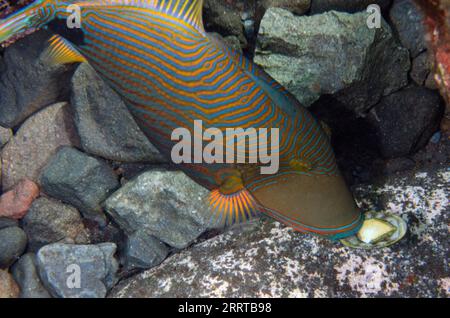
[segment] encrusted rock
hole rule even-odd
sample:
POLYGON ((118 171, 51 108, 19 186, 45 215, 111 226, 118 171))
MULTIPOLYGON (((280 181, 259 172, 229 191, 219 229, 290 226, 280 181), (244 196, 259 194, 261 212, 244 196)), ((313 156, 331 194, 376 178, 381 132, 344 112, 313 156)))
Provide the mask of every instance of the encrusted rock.
POLYGON ((101 204, 108 196, 113 191, 119 187, 118 177, 110 167, 104 162, 89 156, 71 147, 62 147, 50 161, 43 171, 40 181, 44 192, 53 197, 76 207, 87 218, 105 225, 105 216, 102 211, 101 204))
POLYGON ((50 298, 51 296, 48 292, 44 287, 37 272, 36 265, 36 258, 35 254, 31 253, 27 253, 22 256, 15 264, 12 269, 12 273, 15 280, 20 288, 20 298, 50 298))
MULTIPOLYGON (((416 84, 421 86, 428 85, 429 81, 429 77, 433 77, 433 74, 431 74, 431 70, 432 66, 430 60, 428 52, 424 52, 420 54, 413 60, 412 67, 410 74, 411 77, 416 84)), ((434 83, 434 89, 436 86, 434 83)))
POLYGON ((82 148, 87 152, 107 159, 128 162, 157 162, 163 160, 159 153, 139 128, 122 100, 97 74, 88 64, 83 64, 79 66, 72 79, 72 92, 71 103, 74 110, 74 117, 77 130, 80 136, 82 148))
POLYGON ((423 87, 416 87, 412 86, 402 90, 384 98, 373 110, 369 116, 369 120, 374 128, 377 136, 379 150, 384 157, 389 158, 405 156, 414 152, 426 145, 431 137, 437 130, 442 117, 444 108, 442 99, 437 92, 423 87))
POLYGON ((271 75, 295 95, 305 106, 309 106, 323 94, 332 94, 350 109, 359 114, 367 110, 378 102, 382 96, 387 95, 399 89, 407 84, 410 64, 408 51, 397 43, 387 23, 382 19, 382 28, 371 28, 367 26, 368 13, 364 12, 352 14, 333 11, 318 15, 297 17, 288 11, 278 8, 271 8, 265 14, 259 31, 255 62, 260 65, 271 75))
POLYGON ((423 15, 416 5, 413 0, 395 0, 390 11, 390 18, 399 36, 401 42, 404 47, 408 48, 413 58, 417 56, 422 52, 426 50, 425 35, 425 31, 423 21, 424 17, 423 15))
POLYGON ((73 298, 105 298, 107 291, 117 282, 116 273, 119 265, 114 257, 116 250, 116 245, 112 243, 107 243, 96 245, 72 245, 55 243, 45 246, 38 251, 37 258, 37 264, 40 276, 45 287, 51 292, 54 297, 73 298))
POLYGON ((149 269, 158 265, 166 258, 169 253, 168 247, 158 239, 149 234, 144 230, 139 230, 127 237, 124 250, 124 261, 126 270, 143 269, 149 269))
POLYGON ((48 39, 53 35, 47 31, 39 31, 28 36, 20 40, 8 47, 5 51, 3 61, 0 60, 0 68, 2 71, 0 77, 0 125, 11 128, 19 124, 29 116, 45 106, 53 104, 59 100, 64 100, 68 98, 70 74, 72 71, 73 67, 69 65, 65 65, 51 66, 44 62, 42 53, 48 45, 48 39))
POLYGON ((208 191, 190 179, 183 173, 179 171, 149 171, 140 175, 135 179, 127 183, 110 197, 105 202, 106 211, 123 230, 129 235, 138 230, 144 230, 171 246, 178 248, 185 248, 206 230, 206 223, 209 206, 207 201, 208 191))
POLYGON ((0 299, 3 298, 18 298, 19 296, 19 288, 12 276, 8 271, 0 269, 0 299))
POLYGON ((351 249, 324 239, 296 232, 273 221, 265 221, 225 233, 172 256, 159 266, 123 281, 112 290, 111 297, 229 297, 237 298, 254 297, 449 297, 448 283, 449 277, 448 251, 450 247, 448 238, 450 173, 444 170, 435 172, 424 172, 403 177, 396 176, 383 184, 358 187, 355 192, 358 201, 363 210, 386 210, 402 216, 409 224, 409 234, 397 244, 388 248, 368 251, 351 249))
POLYGON ((0 268, 7 268, 11 265, 22 255, 25 250, 27 243, 27 237, 23 230, 18 227, 9 227, 0 230, 0 268))
POLYGON ((39 174, 50 158, 60 146, 67 145, 76 145, 79 143, 70 112, 70 106, 66 103, 58 103, 42 110, 27 120, 21 127, 13 138, 4 148, 2 152, 2 172, 3 170, 2 184, 4 190, 10 189, 22 179, 27 178, 33 181, 37 182, 39 178, 39 174))
POLYGON ((0 200, 0 217, 5 217, 15 219, 20 219, 24 217, 30 207, 32 203, 39 195, 39 187, 32 181, 26 179, 19 182, 14 188, 7 192, 1 195, 0 200))
POLYGON ((48 244, 57 242, 61 243, 84 244, 90 243, 88 233, 83 224, 79 213, 75 208, 57 201, 48 198, 42 197, 34 201, 23 221, 23 227, 28 236, 29 244, 29 250, 36 251, 43 246, 48 244))

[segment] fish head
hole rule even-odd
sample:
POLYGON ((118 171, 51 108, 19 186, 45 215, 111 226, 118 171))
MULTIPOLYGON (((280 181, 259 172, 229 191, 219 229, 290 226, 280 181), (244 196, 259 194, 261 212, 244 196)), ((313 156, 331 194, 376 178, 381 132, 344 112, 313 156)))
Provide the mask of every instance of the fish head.
POLYGON ((49 0, 38 0, 34 2, 16 12, 0 20, 0 43, 2 46, 6 46, 14 41, 31 33, 41 28, 47 24, 49 20, 51 20, 55 10, 51 10, 51 8, 54 4, 49 0))
POLYGON ((293 172, 275 175, 270 182, 263 186, 257 186, 250 191, 262 208, 262 212, 301 232, 307 232, 334 239, 338 239, 353 234, 360 226, 362 222, 361 214, 342 176, 338 175, 313 175, 293 172))

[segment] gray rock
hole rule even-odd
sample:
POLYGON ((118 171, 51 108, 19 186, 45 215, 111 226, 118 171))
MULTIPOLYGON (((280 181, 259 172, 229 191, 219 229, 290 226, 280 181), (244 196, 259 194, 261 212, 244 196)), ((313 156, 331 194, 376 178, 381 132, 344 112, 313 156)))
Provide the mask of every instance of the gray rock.
POLYGON ((204 23, 207 30, 217 32, 224 36, 231 36, 229 35, 237 36, 240 41, 242 47, 246 47, 247 43, 244 33, 244 29, 241 17, 244 7, 244 1, 239 0, 232 3, 225 0, 205 0, 204 7, 204 23))
POLYGON ((406 237, 398 243, 388 248, 370 251, 351 249, 324 239, 296 232, 275 222, 264 221, 260 224, 231 231, 213 238, 171 257, 158 267, 124 280, 112 290, 110 297, 180 297, 184 298, 207 297, 229 297, 233 298, 262 297, 411 297, 449 297, 448 228, 450 213, 448 204, 450 173, 446 169, 439 171, 422 172, 401 177, 396 176, 384 183, 358 187, 355 191, 357 201, 364 210, 386 210, 402 216, 410 226, 406 237))
POLYGON ((15 280, 20 288, 20 298, 50 298, 51 296, 47 290, 43 286, 37 271, 36 266, 36 258, 35 254, 31 253, 27 253, 22 256, 15 264, 12 269, 12 273, 15 280))
POLYGON ((14 219, 4 217, 0 217, 0 229, 1 229, 9 227, 17 227, 18 225, 18 221, 14 219))
POLYGON ((96 245, 72 245, 56 243, 45 246, 38 251, 37 258, 37 264, 40 276, 45 287, 51 292, 54 297, 71 298, 101 298, 105 297, 107 292, 116 282, 116 273, 119 265, 113 255, 116 250, 116 245, 112 243, 107 243, 96 245), (79 280, 76 278, 79 274, 79 280))
POLYGON ((426 83, 431 71, 431 67, 430 56, 429 58, 428 53, 427 51, 420 54, 415 58, 413 59, 412 68, 410 74, 411 77, 416 84, 420 86, 424 86, 426 83))
POLYGON ((149 171, 140 175, 135 179, 127 183, 119 190, 106 200, 105 205, 106 211, 123 230, 129 235, 138 230, 144 230, 171 246, 178 248, 185 248, 206 230, 206 219, 205 214, 210 210, 207 201, 208 191, 190 179, 183 173, 179 171, 149 171))
POLYGON ((111 192, 118 188, 119 184, 117 175, 114 172, 106 163, 85 154, 71 147, 62 147, 51 160, 45 168, 41 176, 41 182, 43 191, 47 194, 66 203, 73 205, 87 218, 105 225, 105 216, 102 210, 101 205, 111 192))
POLYGON ((169 253, 169 250, 167 246, 159 240, 143 230, 139 230, 127 237, 124 250, 125 266, 126 270, 143 269, 149 269, 158 265, 166 258, 169 253))
POLYGON ((3 146, 7 144, 11 138, 13 134, 12 135, 12 130, 8 128, 5 128, 0 126, 0 149, 4 147, 3 146))
POLYGON ((39 31, 20 40, 8 47, 5 51, 3 61, 0 61, 0 70, 2 70, 0 77, 0 125, 11 128, 19 124, 30 115, 42 108, 68 98, 70 76, 74 66, 63 65, 57 66, 50 66, 44 62, 41 54, 48 45, 48 40, 52 34, 46 31, 39 31))
POLYGON ((359 114, 367 110, 378 102, 383 95, 387 95, 399 89, 407 84, 410 65, 408 51, 397 44, 387 23, 383 19, 381 28, 367 28, 368 14, 364 12, 351 14, 332 11, 319 15, 297 17, 285 9, 271 8, 265 14, 259 31, 255 62, 263 67, 267 72, 295 95, 305 106, 309 106, 323 94, 332 94, 350 109, 359 114))
POLYGON ((377 135, 378 147, 383 157, 388 158, 401 157, 415 152, 427 144, 432 135, 437 131, 444 109, 443 102, 440 96, 437 92, 421 87, 409 87, 384 98, 378 105, 373 108, 368 118, 377 135))
POLYGON ((29 243, 29 250, 36 251, 43 246, 52 243, 86 244, 90 243, 88 232, 84 226, 79 212, 75 208, 57 201, 48 198, 42 197, 34 201, 22 222, 23 228, 28 237, 29 243))
POLYGON ((264 0, 260 1, 260 3, 266 10, 271 7, 273 7, 282 8, 294 13, 295 14, 300 15, 306 13, 310 8, 311 4, 311 0, 264 0))
POLYGON ((82 148, 87 152, 107 159, 125 162, 159 162, 164 160, 157 149, 149 142, 147 138, 139 128, 122 100, 97 74, 88 64, 83 64, 79 66, 72 79, 72 91, 71 104, 74 110, 74 118, 77 129, 80 136, 82 148))
POLYGON ((66 103, 59 103, 45 108, 26 120, 9 143, 2 149, 2 172, 3 170, 2 182, 3 190, 7 190, 18 184, 20 180, 26 178, 35 182, 38 182, 41 171, 60 146, 69 145, 78 145, 79 141, 72 118, 69 105, 66 103))
POLYGON ((18 227, 8 227, 0 230, 0 268, 7 268, 11 265, 22 255, 25 250, 27 243, 27 237, 24 231, 18 227))
POLYGON ((390 11, 390 18, 399 36, 402 45, 409 50, 413 58, 417 56, 426 49, 424 24, 423 24, 424 16, 415 4, 413 0, 395 0, 390 11))
POLYGON ((369 5, 374 4, 379 5, 381 9, 385 9, 389 7, 391 0, 338 0, 311 0, 311 14, 316 14, 321 13, 332 10, 339 11, 343 11, 352 13, 360 11, 366 10, 369 5))

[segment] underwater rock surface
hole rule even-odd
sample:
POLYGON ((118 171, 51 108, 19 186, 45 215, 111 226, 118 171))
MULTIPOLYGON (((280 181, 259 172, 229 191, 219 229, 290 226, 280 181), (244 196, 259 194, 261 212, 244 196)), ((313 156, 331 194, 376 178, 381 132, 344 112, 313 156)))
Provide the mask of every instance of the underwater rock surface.
POLYGON ((437 172, 422 172, 403 178, 393 178, 384 184, 358 187, 355 191, 357 199, 363 209, 384 209, 400 215, 408 221, 410 227, 407 237, 392 247, 379 250, 353 250, 325 240, 301 234, 272 221, 264 221, 233 230, 204 242, 169 258, 160 266, 123 281, 112 290, 111 297, 311 297, 374 297, 378 296, 421 297, 449 297, 450 274, 447 254, 450 247, 448 239, 450 172, 445 169, 437 172))
POLYGON ((70 111, 70 106, 66 103, 59 103, 45 108, 26 120, 11 140, 4 148, 1 154, 2 160, 2 185, 4 190, 10 189, 22 179, 27 178, 35 182, 39 182, 39 175, 44 167, 60 146, 75 146, 79 144, 79 141, 70 111))
POLYGON ((72 91, 71 104, 74 111, 74 119, 77 130, 81 140, 81 147, 88 153, 102 157, 107 159, 125 162, 160 162, 164 159, 139 128, 122 100, 99 76, 88 64, 82 64, 77 69, 72 79, 72 91))
POLYGON ((11 128, 21 123, 29 116, 35 112, 47 106, 67 98, 69 93, 70 75, 74 67, 65 65, 51 66, 44 62, 41 54, 48 44, 48 40, 52 34, 46 31, 39 31, 13 44, 5 50, 4 59, 0 59, 0 125, 11 128))
POLYGON ((119 265, 114 257, 116 250, 116 245, 112 243, 106 243, 95 245, 73 245, 54 243, 41 248, 37 254, 37 262, 41 279, 47 289, 51 292, 54 297, 91 298, 103 298, 106 294, 108 289, 112 287, 116 281, 116 273, 119 265), (73 288, 77 286, 77 280, 75 275, 70 281, 73 285, 68 284, 70 278, 67 273, 80 274, 80 281, 79 288, 73 288))
POLYGON ((131 180, 106 200, 105 205, 106 210, 112 218, 126 233, 130 234, 138 230, 144 230, 171 246, 178 248, 185 248, 202 234, 207 228, 206 223, 209 209, 207 201, 208 191, 190 179, 182 171, 148 171, 131 180))
POLYGON ((318 15, 297 17, 287 10, 276 8, 270 8, 262 19, 257 41, 255 62, 263 67, 266 71, 299 99, 305 106, 309 106, 324 94, 336 94, 336 98, 356 113, 364 112, 377 103, 382 97, 399 89, 407 84, 410 65, 408 51, 397 43, 388 24, 383 19, 381 28, 370 29, 367 25, 368 12, 351 14, 333 11, 318 15))

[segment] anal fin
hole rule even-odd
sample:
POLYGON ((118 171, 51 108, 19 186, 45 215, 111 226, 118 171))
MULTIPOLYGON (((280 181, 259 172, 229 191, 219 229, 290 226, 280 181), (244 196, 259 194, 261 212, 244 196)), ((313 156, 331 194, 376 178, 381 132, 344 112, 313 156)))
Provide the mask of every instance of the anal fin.
POLYGON ((43 59, 51 65, 67 64, 72 63, 80 63, 87 62, 83 55, 76 50, 67 40, 58 35, 53 35, 49 40, 49 46, 43 53, 43 59))

